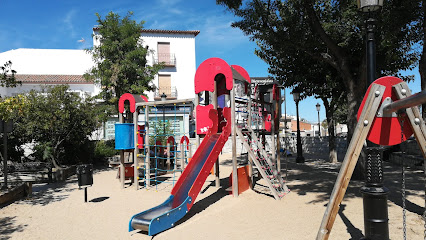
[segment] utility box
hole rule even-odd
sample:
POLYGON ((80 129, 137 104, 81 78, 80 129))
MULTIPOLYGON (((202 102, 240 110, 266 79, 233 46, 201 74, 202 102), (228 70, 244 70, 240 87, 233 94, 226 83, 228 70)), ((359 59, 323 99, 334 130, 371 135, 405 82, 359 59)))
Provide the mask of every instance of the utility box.
POLYGON ((92 164, 85 164, 83 165, 78 165, 76 169, 77 174, 78 178, 78 183, 79 187, 91 185, 93 185, 93 168, 92 164))

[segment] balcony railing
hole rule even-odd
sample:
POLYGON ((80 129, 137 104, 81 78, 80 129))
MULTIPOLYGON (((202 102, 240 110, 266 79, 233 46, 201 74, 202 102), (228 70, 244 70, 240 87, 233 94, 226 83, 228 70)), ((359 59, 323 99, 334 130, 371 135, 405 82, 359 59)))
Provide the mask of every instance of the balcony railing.
POLYGON ((158 55, 153 57, 153 61, 155 64, 164 63, 166 67, 167 66, 176 66, 176 58, 174 53, 158 53, 156 54, 158 55))
POLYGON ((170 87, 160 87, 156 90, 154 94, 154 99, 156 100, 160 100, 161 98, 161 96, 164 92, 167 96, 167 99, 177 99, 178 95, 177 88, 174 86, 170 87))

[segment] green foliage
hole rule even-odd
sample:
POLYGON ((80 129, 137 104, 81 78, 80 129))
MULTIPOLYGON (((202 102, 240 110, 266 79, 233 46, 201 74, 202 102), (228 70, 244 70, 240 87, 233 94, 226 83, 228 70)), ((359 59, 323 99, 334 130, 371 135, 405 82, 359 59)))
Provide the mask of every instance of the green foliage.
POLYGON ((118 154, 120 152, 117 150, 115 150, 115 142, 114 140, 110 140, 106 141, 101 140, 96 142, 94 152, 94 160, 99 162, 104 160, 108 157, 111 157, 118 154))
POLYGON ((148 91, 154 90, 155 86, 152 82, 155 76, 163 66, 158 64, 151 66, 147 65, 147 55, 150 50, 142 45, 143 43, 140 37, 141 30, 144 22, 138 23, 131 19, 133 13, 129 12, 123 19, 116 13, 111 12, 103 19, 97 12, 99 35, 94 36, 100 38, 100 45, 92 48, 87 51, 92 54, 95 66, 85 75, 86 79, 91 79, 102 86, 101 98, 110 104, 116 104, 120 96, 127 92, 138 94, 148 91))
POLYGON ((95 100, 87 96, 83 99, 77 94, 68 91, 69 87, 65 85, 60 85, 53 87, 49 87, 40 92, 34 91, 29 92, 27 96, 28 104, 23 115, 18 121, 19 132, 27 142, 33 142, 35 145, 35 155, 46 161, 50 161, 56 164, 66 164, 86 161, 79 154, 87 143, 89 137, 96 128, 100 126, 101 120, 97 114, 98 112, 95 100))
POLYGON ((17 82, 15 77, 16 71, 11 68, 12 64, 12 62, 11 61, 7 61, 4 65, 0 67, 0 87, 16 87, 16 86, 21 84, 22 83, 18 81, 17 82))
MULTIPOLYGON (((317 0, 313 1, 301 0, 272 1, 268 0, 217 0, 217 3, 225 6, 239 18, 231 26, 239 28, 252 40, 256 42, 259 48, 254 52, 269 65, 269 72, 286 87, 292 87, 302 91, 301 97, 314 96, 323 100, 324 104, 328 105, 329 117, 333 118, 332 114, 342 105, 346 102, 347 106, 349 129, 353 131, 356 123, 356 113, 366 89, 366 59, 364 22, 367 16, 359 12, 355 0, 317 0)), ((421 35, 418 23, 422 16, 420 4, 421 0, 406 1, 390 0, 385 2, 384 7, 379 14, 370 13, 370 17, 376 17, 377 21, 376 38, 378 76, 387 75, 396 75, 400 70, 411 69, 417 64, 420 49, 413 47, 419 40, 421 35)))
POLYGON ((156 141, 159 141, 163 144, 161 145, 166 145, 168 137, 170 136, 174 136, 174 133, 172 129, 171 128, 171 123, 168 121, 162 122, 164 121, 157 121, 150 123, 150 128, 153 129, 154 134, 151 136, 150 134, 150 145, 155 145, 156 141))

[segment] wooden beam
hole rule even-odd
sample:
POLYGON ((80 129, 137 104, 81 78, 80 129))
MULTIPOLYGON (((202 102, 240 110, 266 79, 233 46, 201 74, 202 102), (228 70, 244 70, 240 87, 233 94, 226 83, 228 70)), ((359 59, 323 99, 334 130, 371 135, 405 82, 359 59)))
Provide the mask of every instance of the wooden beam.
POLYGON ((372 85, 360 117, 357 124, 349 146, 336 181, 328 204, 316 238, 318 240, 323 240, 328 239, 341 203, 345 194, 355 167, 359 157, 359 155, 364 144, 372 123, 379 108, 383 94, 385 90, 385 86, 372 83, 372 85))
POLYGON ((149 136, 149 106, 145 106, 145 188, 149 188, 150 186, 150 155, 149 136))
MULTIPOLYGON (((414 106, 406 109, 406 113, 410 121, 410 124, 414 133, 414 135, 421 150, 424 158, 426 159, 426 129, 425 124, 422 118, 418 106, 414 106)), ((403 99, 412 96, 411 92, 406 82, 402 82, 393 86, 393 90, 396 94, 399 99, 403 99), (403 89, 405 89, 405 94, 403 94, 403 89)))
POLYGON ((232 181, 232 187, 233 195, 234 197, 238 197, 238 172, 236 148, 236 127, 237 129, 236 122, 236 117, 235 112, 236 108, 235 99, 235 87, 230 90, 231 111, 231 124, 232 152, 232 164, 233 168, 232 181))
POLYGON ((147 106, 164 105, 175 104, 192 103, 194 102, 194 99, 182 99, 180 100, 173 100, 157 101, 143 102, 139 102, 135 104, 136 107, 147 106))
POLYGON ((138 162, 138 156, 137 158, 138 152, 138 145, 137 147, 138 141, 138 113, 137 108, 136 110, 133 114, 134 130, 134 150, 133 154, 134 170, 134 181, 135 189, 137 190, 139 189, 139 185, 138 162))

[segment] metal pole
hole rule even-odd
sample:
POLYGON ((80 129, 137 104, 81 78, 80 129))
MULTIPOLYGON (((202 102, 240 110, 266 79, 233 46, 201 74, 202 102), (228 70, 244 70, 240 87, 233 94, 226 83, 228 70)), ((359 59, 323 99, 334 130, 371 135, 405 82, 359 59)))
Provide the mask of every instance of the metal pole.
POLYGON ((319 138, 321 136, 320 127, 320 115, 318 110, 318 126, 319 130, 318 134, 319 138))
POLYGON ((84 190, 84 199, 86 203, 88 198, 87 193, 87 187, 85 187, 84 190))
MULTIPOLYGON (((389 239, 388 214, 387 197, 389 190, 383 186, 382 163, 381 148, 372 146, 372 143, 367 142, 367 146, 365 150, 367 156, 366 161, 366 181, 365 186, 361 188, 361 193, 363 194, 364 216, 364 224, 365 240, 371 240, 380 239, 387 240, 389 239)), ((367 87, 375 81, 376 77, 376 52, 374 30, 375 32, 375 19, 369 18, 366 22, 367 28, 366 44, 367 66, 367 87)))
POLYGON ((304 163, 304 159, 305 160, 302 154, 302 148, 300 132, 299 116, 299 112, 298 107, 299 101, 296 101, 296 105, 297 123, 297 155, 296 162, 299 163, 304 163))

